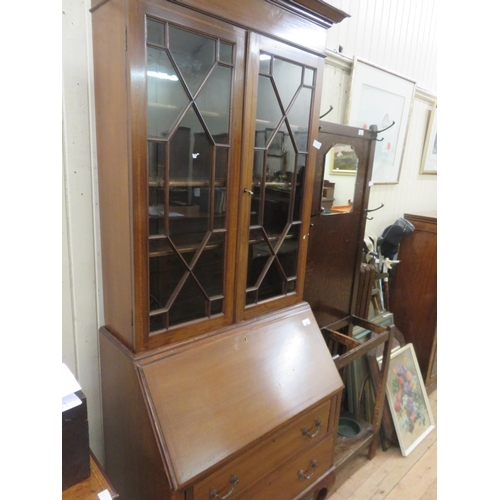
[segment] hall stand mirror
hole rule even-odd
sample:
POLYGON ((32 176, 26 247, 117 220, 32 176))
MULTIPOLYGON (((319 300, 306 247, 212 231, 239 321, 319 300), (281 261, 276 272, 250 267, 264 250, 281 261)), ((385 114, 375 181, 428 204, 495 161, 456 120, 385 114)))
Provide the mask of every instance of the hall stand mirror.
MULTIPOLYGON (((373 416, 369 422, 347 412, 343 405, 340 415, 339 432, 335 452, 335 464, 337 471, 359 453, 368 449, 368 458, 373 458, 377 448, 385 399, 385 386, 388 374, 390 350, 395 330, 394 325, 381 326, 356 315, 359 310, 360 271, 362 263, 362 253, 374 152, 377 136, 376 126, 363 129, 320 121, 318 140, 320 146, 316 159, 304 295, 304 299, 309 303, 327 344, 345 383, 346 368, 361 357, 382 349, 383 355, 380 377, 376 380, 373 416), (335 205, 338 177, 350 180, 343 185, 343 191, 349 193, 348 203, 343 199, 336 210, 335 205), (371 332, 369 338, 362 343, 353 337, 353 330, 356 326, 371 332), (334 182, 335 188, 331 197, 329 189, 334 182)), ((366 292, 371 294, 371 285, 366 292)))
POLYGON ((92 15, 104 316, 100 332, 100 345, 105 471, 123 500, 207 500, 221 498, 290 500, 324 497, 335 481, 335 449, 343 383, 310 305, 303 300, 316 159, 320 100, 328 28, 348 15, 320 0, 249 0, 240 3, 223 0, 92 0, 92 15))

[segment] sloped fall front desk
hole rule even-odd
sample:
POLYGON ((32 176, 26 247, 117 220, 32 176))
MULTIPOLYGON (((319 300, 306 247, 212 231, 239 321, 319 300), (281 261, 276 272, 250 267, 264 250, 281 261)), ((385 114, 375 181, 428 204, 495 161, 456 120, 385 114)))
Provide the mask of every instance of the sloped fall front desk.
POLYGON ((222 498, 285 500, 314 497, 318 491, 334 483, 334 453, 343 384, 309 305, 302 304, 237 325, 182 345, 137 355, 128 350, 104 328, 101 329, 101 350, 106 472, 124 500, 158 500, 175 499, 206 500, 222 498))

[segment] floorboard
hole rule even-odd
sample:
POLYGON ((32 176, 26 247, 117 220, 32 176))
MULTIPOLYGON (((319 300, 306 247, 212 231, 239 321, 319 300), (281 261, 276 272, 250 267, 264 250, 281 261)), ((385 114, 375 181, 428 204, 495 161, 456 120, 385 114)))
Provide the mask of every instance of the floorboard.
POLYGON ((428 396, 436 426, 430 434, 406 457, 402 456, 399 447, 391 444, 385 453, 380 447, 372 460, 368 460, 366 453, 355 458, 338 473, 335 486, 326 500, 402 500, 437 500, 437 389, 428 396))

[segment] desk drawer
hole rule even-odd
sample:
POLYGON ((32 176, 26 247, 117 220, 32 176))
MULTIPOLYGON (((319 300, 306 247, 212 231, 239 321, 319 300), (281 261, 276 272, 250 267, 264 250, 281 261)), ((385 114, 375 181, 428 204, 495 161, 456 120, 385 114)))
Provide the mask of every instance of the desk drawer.
POLYGON ((248 490, 241 496, 240 500, 289 500, 296 497, 305 490, 332 467, 333 463, 333 457, 334 437, 330 435, 311 449, 303 453, 277 469, 261 482, 255 485, 248 490))
POLYGON ((223 497, 233 488, 233 493, 227 498, 238 498, 248 487, 264 478, 271 472, 291 457, 310 446, 313 442, 318 442, 327 434, 330 409, 330 400, 309 411, 304 415, 280 431, 273 435, 243 456, 228 464, 194 486, 194 500, 210 500, 218 496, 210 496, 212 490, 218 493, 219 497, 223 497))

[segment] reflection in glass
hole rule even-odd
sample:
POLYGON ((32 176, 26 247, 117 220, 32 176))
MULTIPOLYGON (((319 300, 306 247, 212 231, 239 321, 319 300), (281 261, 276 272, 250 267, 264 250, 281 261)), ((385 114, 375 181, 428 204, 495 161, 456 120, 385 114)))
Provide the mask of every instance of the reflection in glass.
POLYGON ((253 166, 253 178, 251 206, 246 301, 248 306, 265 300, 295 292, 298 260, 299 238, 302 213, 302 185, 308 153, 309 127, 312 98, 312 90, 309 86, 314 83, 314 70, 262 53, 259 61, 260 67, 257 95, 256 125, 253 166))
POLYGON ((222 42, 220 43, 219 54, 219 61, 228 64, 232 64, 233 62, 233 46, 229 44, 222 42))
POLYGON ((308 138, 310 115, 310 105, 312 97, 312 89, 306 88, 302 88, 288 114, 289 121, 293 126, 294 136, 298 150, 303 152, 307 151, 308 138))
POLYGON ((148 43, 165 46, 164 38, 165 24, 151 19, 147 19, 147 39, 148 43))
POLYGON ((314 78, 315 72, 313 69, 309 68, 305 68, 304 73, 304 85, 313 87, 312 86, 314 85, 314 78))
MULTIPOLYGON (((150 332, 162 331, 166 328, 165 323, 165 319, 166 315, 164 314, 156 314, 150 316, 149 329, 150 332)), ((153 300, 153 305, 150 301, 150 309, 154 308, 153 307, 154 302, 153 300)))
POLYGON ((279 104, 278 98, 275 92, 270 78, 263 76, 259 76, 257 102, 256 125, 256 131, 263 130, 267 128, 275 129, 283 117, 283 113, 279 104))
POLYGON ((218 297, 222 296, 223 290, 223 269, 224 259, 225 237, 225 233, 214 233, 207 242, 205 251, 200 256, 193 269, 193 274, 196 278, 208 297, 218 297))
POLYGON ((169 324, 172 326, 193 320, 200 319, 207 316, 206 309, 206 299, 202 291, 197 285, 195 280, 192 275, 188 275, 182 287, 177 294, 169 311, 169 324))
POLYGON ((174 124, 177 120, 189 102, 188 98, 176 73, 165 51, 150 47, 148 47, 147 91, 148 93, 148 136, 154 138, 163 138, 168 137, 174 124))
POLYGON ((265 53, 261 53, 259 59, 259 72, 261 73, 270 74, 270 70, 272 57, 271 55, 265 53))
POLYGON ((148 145, 148 165, 149 221, 149 235, 155 235, 165 234, 165 168, 166 166, 165 143, 151 142, 148 145))
POLYGON ((287 109, 292 99, 301 85, 302 79, 302 66, 285 61, 278 58, 274 58, 273 73, 273 78, 277 87, 279 95, 283 105, 284 109, 287 109))
POLYGON ((155 330, 166 328, 163 323, 167 317, 170 326, 195 319, 220 313, 223 301, 224 236, 218 235, 213 240, 208 242, 206 250, 197 257, 196 251, 183 252, 181 256, 170 253, 163 256, 150 258, 150 298, 151 322, 155 324, 155 330), (162 311, 168 315, 157 314, 162 311), (179 283, 183 286, 176 290, 179 283))
MULTIPOLYGON (((229 148, 221 146, 217 146, 216 149, 215 179, 217 186, 225 185, 225 180, 227 177, 227 173, 229 158, 228 156, 229 152, 229 148)), ((218 139, 215 136, 214 139, 218 139)))
POLYGON ((169 31, 169 49, 192 95, 196 93, 215 62, 215 57, 216 41, 212 39, 194 33, 171 25, 169 31))
POLYGON ((233 71, 233 46, 171 25, 166 30, 164 25, 148 18, 148 44, 163 45, 165 32, 169 34, 168 50, 148 46, 148 136, 149 228, 150 332, 158 333, 193 320, 212 317, 224 312, 224 281, 226 234, 226 191, 230 153, 230 114, 233 71))
POLYGON ((282 267, 283 271, 288 279, 295 277, 297 268, 298 248, 298 227, 287 235, 287 238, 280 247, 278 254, 278 261, 282 267))
POLYGON ((196 100, 196 103, 212 136, 223 134, 228 135, 231 92, 232 69, 224 66, 217 66, 201 90, 196 100), (217 95, 217 100, 213 97, 217 95))
POLYGON ((354 200, 355 188, 359 159, 351 145, 343 144, 336 144, 329 150, 325 156, 324 165, 324 183, 322 197, 322 206, 332 213, 351 213, 354 200))

